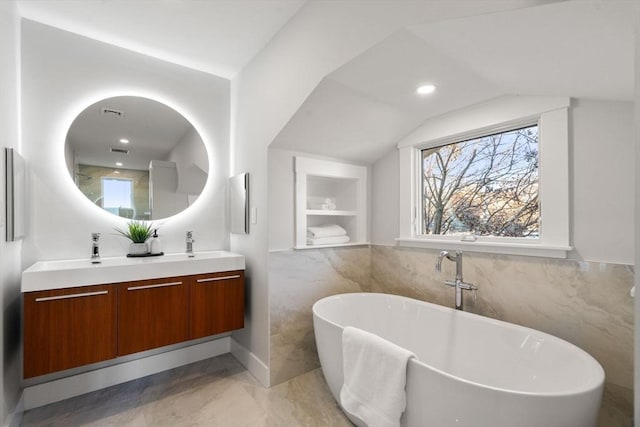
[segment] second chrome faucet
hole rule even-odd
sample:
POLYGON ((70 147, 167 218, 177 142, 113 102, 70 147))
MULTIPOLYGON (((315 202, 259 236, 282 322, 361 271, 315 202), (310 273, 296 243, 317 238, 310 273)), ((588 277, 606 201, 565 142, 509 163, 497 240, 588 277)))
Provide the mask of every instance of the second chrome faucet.
POLYGON ((463 290, 474 291, 474 298, 477 294, 477 286, 463 281, 462 272, 462 256, 463 254, 461 250, 457 250, 454 256, 447 251, 440 251, 436 264, 436 272, 441 272, 442 262, 443 258, 445 258, 456 263, 456 274, 455 281, 445 280, 444 284, 455 288, 455 308, 459 310, 463 310, 463 290))

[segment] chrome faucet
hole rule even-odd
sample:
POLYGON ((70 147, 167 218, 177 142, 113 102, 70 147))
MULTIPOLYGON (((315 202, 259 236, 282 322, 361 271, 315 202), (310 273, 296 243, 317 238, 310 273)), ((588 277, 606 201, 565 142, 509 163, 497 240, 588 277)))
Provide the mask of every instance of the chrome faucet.
POLYGON ((477 300, 477 286, 463 281, 462 272, 462 250, 457 250, 455 256, 446 251, 442 251, 439 253, 435 268, 437 273, 441 272, 442 260, 446 257, 447 259, 456 263, 456 272, 455 281, 445 280, 444 284, 455 288, 455 308, 459 310, 463 310, 463 297, 462 290, 474 291, 474 300, 477 300))
POLYGON ((90 259, 92 264, 96 264, 101 263, 101 259, 99 253, 99 243, 100 233, 93 233, 91 234, 92 238, 92 244, 91 257, 90 259))
POLYGON ((186 252, 189 258, 190 257, 194 257, 193 248, 193 242, 196 242, 193 238, 193 232, 191 231, 187 231, 186 234, 186 252))

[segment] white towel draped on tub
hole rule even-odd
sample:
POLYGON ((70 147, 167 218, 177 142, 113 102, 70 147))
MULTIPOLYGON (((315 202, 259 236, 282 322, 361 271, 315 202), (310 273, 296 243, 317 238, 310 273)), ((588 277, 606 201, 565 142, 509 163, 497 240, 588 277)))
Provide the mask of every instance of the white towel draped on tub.
POLYGON ((370 427, 395 427, 400 425, 400 418, 406 407, 406 395, 405 391, 407 363, 410 358, 414 357, 413 353, 371 333, 352 327, 345 327, 342 336, 344 382, 340 394, 341 404, 345 410, 361 419, 370 427))

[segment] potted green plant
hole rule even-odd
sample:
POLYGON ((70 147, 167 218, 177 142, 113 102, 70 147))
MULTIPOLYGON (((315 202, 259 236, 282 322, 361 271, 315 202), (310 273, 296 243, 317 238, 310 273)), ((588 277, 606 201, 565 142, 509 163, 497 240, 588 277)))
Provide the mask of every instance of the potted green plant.
POLYGON ((126 230, 115 227, 115 230, 121 235, 131 240, 131 243, 129 247, 129 255, 143 255, 149 253, 149 249, 146 241, 151 237, 153 228, 153 223, 147 223, 144 221, 133 220, 128 223, 126 230))

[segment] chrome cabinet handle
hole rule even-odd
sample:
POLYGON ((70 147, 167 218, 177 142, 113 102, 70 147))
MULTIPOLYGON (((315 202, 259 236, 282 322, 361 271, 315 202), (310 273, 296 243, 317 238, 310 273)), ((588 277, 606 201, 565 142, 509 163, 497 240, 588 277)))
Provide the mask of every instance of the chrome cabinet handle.
POLYGON ((229 276, 225 276, 209 278, 197 279, 197 283, 201 283, 215 281, 225 280, 232 279, 236 279, 242 277, 239 275, 233 275, 229 276))
POLYGON ((170 283, 166 283, 147 285, 128 287, 127 290, 130 291, 148 289, 154 288, 167 287, 180 285, 183 283, 181 282, 168 282, 170 283))
POLYGON ((56 300, 69 299, 73 298, 93 296, 102 295, 108 294, 109 291, 106 290, 102 291, 98 291, 82 293, 64 295, 45 297, 40 297, 35 299, 35 302, 42 302, 56 300))

